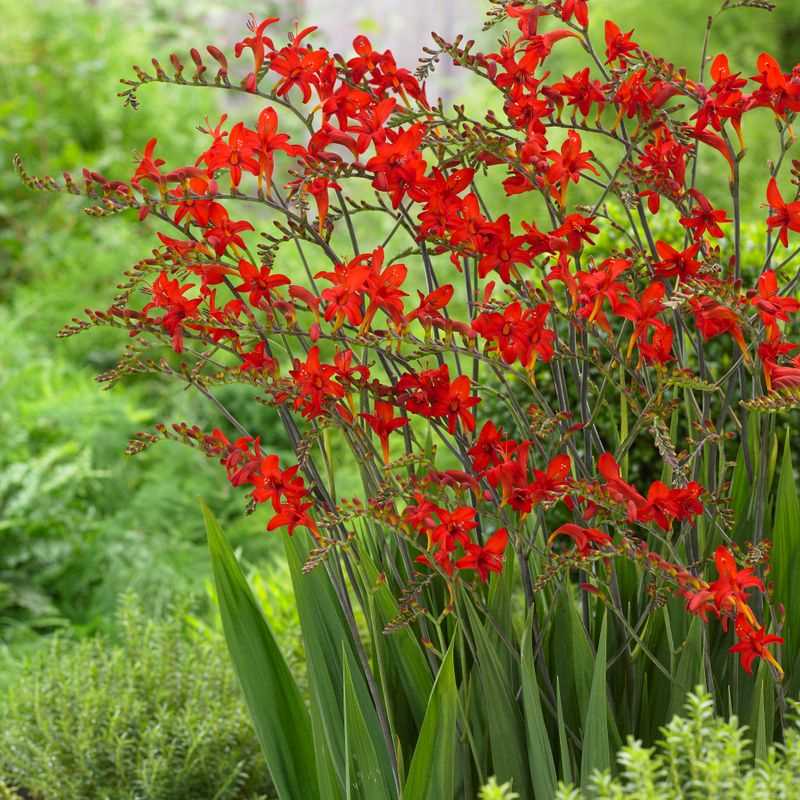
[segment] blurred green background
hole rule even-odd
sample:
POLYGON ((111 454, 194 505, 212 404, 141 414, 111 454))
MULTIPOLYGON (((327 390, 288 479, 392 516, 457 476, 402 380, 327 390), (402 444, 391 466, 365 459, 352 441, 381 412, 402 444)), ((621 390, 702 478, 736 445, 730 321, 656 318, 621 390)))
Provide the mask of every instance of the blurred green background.
MULTIPOLYGON (((243 33, 247 7, 237 4, 52 0, 29 4, 0 0, 0 439, 0 684, 10 683, 26 655, 55 630, 77 636, 113 631, 118 596, 127 590, 139 595, 148 613, 156 613, 177 595, 196 596, 199 616, 206 612, 207 559, 197 497, 212 504, 249 564, 264 576, 269 592, 286 592, 260 516, 244 517, 242 497, 229 490, 220 467, 188 449, 166 443, 132 459, 122 456, 128 437, 158 421, 190 420, 210 429, 216 422, 215 413, 181 388, 144 377, 103 392, 93 376, 112 364, 125 338, 110 331, 92 331, 67 340, 55 339, 59 327, 86 307, 105 307, 121 271, 149 253, 153 232, 129 218, 97 220, 81 214, 79 198, 31 193, 21 185, 10 164, 18 151, 33 174, 53 174, 88 166, 114 178, 129 178, 134 155, 151 136, 158 136, 161 153, 173 163, 186 163, 199 148, 198 125, 219 115, 224 93, 162 86, 144 87, 138 112, 124 107, 116 95, 119 77, 130 74, 130 65, 211 42, 229 45, 243 33)), ((379 47, 393 46, 395 35, 422 46, 433 23, 422 1, 281 2, 276 0, 253 10, 312 21, 319 5, 322 41, 341 48, 357 33, 367 33, 379 47)), ((590 0, 594 27, 611 14, 645 46, 697 73, 705 19, 720 3, 703 0, 590 0)), ((751 10, 721 16, 709 52, 728 51, 734 68, 752 75, 757 55, 766 48, 778 56, 786 70, 800 59, 800 2, 785 0, 773 14, 751 10)), ((480 34, 482 2, 444 0, 436 6, 446 27, 490 42, 492 34, 480 34)), ((479 110, 493 102, 487 88, 446 67, 434 88, 479 110)), ((223 398, 279 452, 288 450, 285 439, 268 412, 256 412, 233 389, 223 398)), ((762 170, 774 144, 774 128, 766 115, 745 131, 750 153, 744 180, 762 170)), ((555 77, 580 67, 581 55, 569 42, 558 48, 548 65, 555 77)), ((700 164, 701 178, 724 190, 727 167, 710 157, 700 164)), ((758 213, 764 190, 753 182, 744 193, 750 211, 758 213)), ((259 110, 240 102, 228 110, 252 120, 259 110)))

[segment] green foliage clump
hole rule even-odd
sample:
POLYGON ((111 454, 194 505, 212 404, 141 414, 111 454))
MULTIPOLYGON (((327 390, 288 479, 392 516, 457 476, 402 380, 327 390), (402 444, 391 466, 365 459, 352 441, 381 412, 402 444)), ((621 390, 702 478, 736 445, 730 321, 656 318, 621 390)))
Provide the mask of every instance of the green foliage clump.
POLYGON ((40 653, 0 705, 0 771, 10 797, 12 789, 40 800, 254 800, 270 796, 270 780, 220 636, 190 637, 179 613, 161 621, 149 621, 139 605, 128 597, 122 602, 118 623, 120 639, 115 643, 103 637, 73 642, 53 636, 49 651, 40 653))
POLYGON ((766 757, 753 763, 746 727, 741 725, 735 716, 725 720, 715 715, 713 700, 707 692, 699 689, 688 696, 685 716, 677 716, 662 729, 663 738, 651 749, 632 739, 618 753, 619 775, 613 776, 607 771, 594 773, 583 790, 570 786, 560 786, 555 800, 671 800, 725 798, 729 800, 776 800, 794 798, 800 794, 800 718, 787 730, 784 743, 772 746, 766 752, 766 757))

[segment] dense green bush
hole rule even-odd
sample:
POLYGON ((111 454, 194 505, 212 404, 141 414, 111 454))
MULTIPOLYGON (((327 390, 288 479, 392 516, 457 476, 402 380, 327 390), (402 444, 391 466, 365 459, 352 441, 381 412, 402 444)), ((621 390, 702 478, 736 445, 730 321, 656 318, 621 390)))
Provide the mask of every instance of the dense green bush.
POLYGON ((556 800, 683 800, 687 798, 738 800, 775 800, 795 798, 800 794, 800 723, 787 729, 785 743, 769 748, 754 764, 749 737, 754 735, 733 716, 729 721, 714 715, 712 697, 703 690, 688 696, 685 716, 677 716, 662 729, 663 739, 652 749, 632 740, 618 752, 619 775, 613 777, 607 772, 595 773, 587 790, 582 791, 572 787, 560 787, 556 800))
POLYGON ((149 621, 138 604, 127 598, 119 611, 120 640, 115 643, 104 637, 73 642, 54 636, 49 650, 36 656, 28 671, 8 693, 0 708, 0 780, 26 791, 38 800, 249 800, 269 796, 270 781, 220 636, 190 636, 178 613, 163 621, 149 621))

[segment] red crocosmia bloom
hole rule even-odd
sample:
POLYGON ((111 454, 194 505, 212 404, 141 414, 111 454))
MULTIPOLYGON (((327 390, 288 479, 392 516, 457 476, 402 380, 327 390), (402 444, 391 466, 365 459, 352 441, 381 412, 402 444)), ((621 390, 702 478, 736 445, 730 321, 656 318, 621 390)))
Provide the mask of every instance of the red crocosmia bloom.
POLYGON ((156 184, 161 188, 164 184, 164 177, 161 172, 160 167, 167 163, 162 159, 155 159, 153 155, 157 142, 157 138, 151 138, 146 144, 142 158, 131 179, 131 185, 137 189, 141 190, 141 181, 146 180, 150 181, 156 184))
POLYGON ((248 292, 250 304, 257 308, 264 308, 270 306, 272 301, 272 293, 276 288, 291 284, 290 278, 281 274, 273 274, 269 267, 263 266, 260 269, 245 259, 239 259, 239 272, 244 282, 234 289, 239 292, 248 292))
POLYGON ((471 383, 467 376, 459 376, 451 383, 449 377, 449 367, 445 364, 436 369, 424 371, 416 374, 410 373, 402 376, 395 387, 398 400, 409 411, 428 417, 446 417, 448 421, 448 430, 452 435, 455 431, 459 419, 468 431, 474 430, 475 420, 469 409, 480 402, 479 398, 470 395, 471 383))
POLYGON ((741 327, 741 321, 738 315, 731 309, 716 302, 713 298, 703 296, 691 298, 689 302, 692 309, 696 325, 701 334, 706 341, 726 333, 730 334, 738 345, 746 362, 751 361, 741 327))
POLYGON ((332 283, 333 286, 323 289, 321 297, 326 304, 324 318, 329 321, 335 318, 334 331, 338 330, 346 319, 351 325, 356 326, 360 324, 363 318, 362 309, 362 302, 365 289, 370 270, 363 257, 358 257, 347 264, 336 264, 333 271, 323 271, 316 274, 314 278, 321 278, 332 283))
POLYGON ((706 144, 715 149, 725 158, 729 165, 731 173, 731 179, 733 179, 735 171, 735 159, 726 141, 720 136, 707 130, 699 130, 691 126, 687 125, 683 127, 683 132, 688 136, 706 144))
POLYGON ((254 231, 253 226, 246 220, 236 221, 231 220, 225 207, 215 203, 210 212, 210 223, 211 227, 204 231, 204 236, 214 249, 218 258, 232 245, 240 248, 245 249, 245 243, 239 234, 244 231, 254 231))
POLYGON ((660 481, 654 481, 648 491, 646 504, 638 511, 638 520, 642 522, 653 520, 665 531, 670 531, 674 519, 684 521, 703 512, 703 505, 698 499, 703 490, 699 484, 693 481, 681 488, 671 489, 660 481))
POLYGON ((527 368, 531 368, 538 354, 546 363, 553 355, 554 332, 544 327, 551 307, 548 303, 539 304, 534 308, 522 309, 520 302, 514 302, 505 308, 502 314, 494 312, 483 312, 472 323, 473 330, 496 347, 505 362, 511 364, 518 360, 527 368))
POLYGON ((531 7, 515 4, 509 4, 505 6, 505 12, 509 18, 516 19, 518 27, 524 38, 530 38, 536 35, 538 28, 538 19, 548 13, 547 9, 540 6, 531 7))
POLYGON ((352 361, 354 356, 353 350, 339 350, 334 357, 334 365, 336 372, 336 376, 340 383, 347 387, 359 381, 365 381, 369 379, 370 373, 369 367, 365 364, 359 364, 353 365, 352 361))
POLYGON ((605 452, 598 457, 597 466, 598 473, 605 479, 605 488, 613 499, 627 507, 629 519, 634 520, 638 519, 640 510, 647 504, 643 496, 630 484, 622 479, 620 467, 610 452, 605 452))
POLYGON ((690 193, 696 202, 690 214, 680 218, 680 224, 690 232, 695 241, 699 240, 706 232, 717 238, 723 238, 725 234, 719 226, 732 221, 727 215, 725 211, 720 209, 714 209, 706 197, 693 188, 690 193))
POLYGON ((321 236, 323 232, 329 209, 329 190, 341 190, 341 186, 337 183, 326 177, 318 177, 308 181, 301 179, 291 182, 288 186, 301 189, 300 190, 309 194, 314 198, 317 207, 318 217, 318 229, 321 236))
POLYGON ((279 511, 282 497, 290 502, 296 503, 303 499, 307 493, 303 478, 296 475, 299 467, 295 465, 285 470, 280 468, 278 455, 269 455, 262 458, 258 471, 253 474, 250 481, 254 487, 252 494, 253 499, 258 503, 271 501, 275 512, 279 511))
POLYGON ((427 295, 424 295, 418 291, 419 301, 419 306, 406 316, 406 324, 416 319, 422 324, 427 332, 433 323, 442 321, 444 317, 439 313, 448 305, 454 294, 454 287, 450 284, 444 284, 427 295))
POLYGON ((774 57, 766 53, 762 53, 757 60, 758 74, 751 79, 762 86, 752 96, 753 106, 770 107, 777 116, 783 118, 787 112, 795 112, 800 111, 800 83, 797 79, 794 72, 789 76, 785 75, 774 57))
POLYGON ((760 578, 753 574, 753 567, 748 567, 741 570, 737 569, 735 560, 729 549, 724 546, 719 546, 715 552, 715 563, 719 578, 709 585, 709 590, 714 594, 714 601, 720 612, 731 611, 743 615, 751 621, 755 622, 753 614, 747 603, 747 591, 751 588, 756 588, 762 592, 766 591, 760 578))
POLYGON ((170 280, 166 272, 161 272, 154 282, 151 287, 152 300, 143 307, 142 312, 146 317, 147 312, 154 308, 164 309, 164 313, 156 322, 168 333, 172 336, 172 345, 175 352, 180 353, 183 349, 183 321, 197 316, 197 309, 202 301, 202 297, 191 299, 185 297, 185 293, 194 287, 192 283, 181 285, 177 279, 170 280))
POLYGON ((756 308, 761 319, 767 329, 769 338, 777 338, 779 334, 777 321, 789 321, 789 314, 800 310, 800 301, 794 298, 781 296, 778 291, 777 277, 774 271, 770 269, 763 272, 759 278, 757 291, 750 299, 750 303, 756 308))
POLYGON ((483 425, 477 438, 468 452, 472 461, 473 469, 477 472, 483 472, 487 467, 499 464, 502 459, 501 451, 504 437, 503 428, 498 428, 493 421, 489 420, 483 425))
POLYGON ((280 20, 276 18, 266 18, 256 25, 255 18, 251 16, 248 22, 248 28, 253 32, 252 36, 244 38, 235 44, 234 51, 236 58, 240 58, 244 49, 252 50, 254 61, 253 71, 246 76, 244 83, 246 90, 250 92, 256 92, 258 76, 264 62, 267 48, 271 51, 275 49, 272 40, 264 34, 264 29, 280 20))
POLYGON ((376 154, 367 163, 366 168, 374 174, 373 187, 380 191, 390 193, 393 207, 398 208, 403 198, 408 191, 424 179, 426 163, 422 158, 419 150, 424 132, 424 125, 417 123, 404 130, 387 129, 387 142, 376 147, 376 154))
POLYGON ((398 325, 402 324, 404 317, 404 306, 402 298, 408 294, 399 289, 407 277, 407 267, 403 264, 392 264, 381 270, 384 259, 384 249, 380 247, 370 254, 364 254, 358 258, 369 260, 369 267, 365 290, 366 294, 370 301, 365 313, 361 326, 361 332, 368 330, 376 311, 381 310, 398 325))
POLYGON ((362 413, 360 416, 365 419, 375 434, 379 437, 382 447, 384 463, 388 465, 389 461, 389 436, 391 432, 400 428, 408 424, 408 419, 404 417, 394 418, 394 408, 392 404, 381 401, 375 401, 375 414, 362 413))
POLYGON ((575 274, 579 289, 579 304, 578 313, 590 323, 595 322, 605 330, 610 331, 610 326, 602 308, 604 300, 608 299, 613 307, 620 302, 620 295, 627 295, 629 291, 627 285, 617 279, 629 269, 631 265, 628 260, 619 258, 609 258, 602 262, 598 267, 587 272, 579 272, 575 274))
POLYGON ((316 27, 311 26, 304 29, 292 38, 291 44, 274 53, 270 62, 270 70, 283 77, 278 82, 274 90, 278 96, 284 96, 295 86, 301 91, 303 98, 303 104, 308 103, 311 98, 311 89, 319 87, 320 81, 320 72, 329 58, 327 50, 323 49, 316 50, 302 45, 302 40, 307 36, 315 31, 316 27))
POLYGON ((632 30, 624 34, 619 27, 611 20, 607 20, 604 27, 606 47, 606 64, 619 59, 624 66, 625 62, 625 56, 630 53, 637 51, 640 47, 630 39, 634 31, 632 30))
POLYGON ((561 7, 561 17, 563 21, 568 22, 574 16, 578 24, 584 28, 588 26, 588 0, 563 0, 561 7))
POLYGON ((593 105, 597 106, 599 112, 604 107, 606 100, 602 85, 599 80, 592 80, 590 76, 590 68, 587 67, 571 76, 564 76, 562 81, 554 84, 550 88, 557 93, 561 99, 568 99, 568 105, 576 107, 583 116, 588 116, 593 105))
POLYGON ((752 674, 752 665, 756 658, 761 658, 770 663, 781 680, 784 674, 783 669, 774 656, 767 648, 772 644, 783 644, 783 637, 766 633, 764 627, 755 627, 743 613, 736 616, 735 627, 735 632, 738 642, 730 648, 729 652, 739 654, 742 667, 748 674, 752 674))
POLYGON ((612 537, 596 528, 586 528, 573 523, 566 523, 553 532, 548 539, 548 544, 552 543, 554 539, 560 536, 567 536, 574 541, 576 550, 578 554, 585 557, 591 555, 595 547, 602 547, 612 543, 612 537))
POLYGON ((480 402, 479 398, 471 395, 471 381, 467 376, 461 375, 451 383, 445 400, 447 409, 446 414, 448 422, 448 430, 450 434, 454 434, 458 420, 468 431, 473 431, 475 426, 474 415, 468 410, 480 402))
POLYGON ((570 485, 569 477, 571 468, 571 460, 569 456, 561 454, 554 457, 549 463, 546 471, 534 470, 534 480, 528 487, 533 502, 537 503, 550 501, 564 492, 570 485))
POLYGON ((701 263, 696 258, 702 242, 696 242, 683 251, 678 251, 666 242, 659 240, 656 243, 656 249, 662 260, 653 265, 655 276, 663 278, 677 276, 682 282, 697 275, 701 267, 701 263))
POLYGON ((487 223, 480 228, 479 235, 479 242, 478 250, 481 256, 478 266, 479 277, 486 277, 491 271, 496 271, 505 283, 510 283, 512 276, 519 277, 516 265, 521 264, 531 265, 532 254, 523 247, 527 242, 527 236, 523 235, 514 236, 511 232, 509 215, 504 214, 493 223, 487 223))
POLYGON ((439 518, 439 524, 429 531, 430 542, 436 544, 460 544, 464 547, 469 541, 469 533, 477 527, 476 514, 474 507, 463 506, 451 511, 439 508, 436 513, 439 518))
POLYGON ((279 149, 289 156, 296 156, 302 154, 304 150, 303 146, 289 144, 289 135, 282 133, 278 133, 278 118, 276 112, 270 107, 265 107, 259 115, 257 126, 257 143, 255 150, 258 160, 258 178, 260 190, 263 182, 269 195, 274 167, 274 152, 279 149))
POLYGON ((784 247, 788 247, 788 231, 800 232, 800 201, 796 200, 788 203, 784 201, 774 177, 768 183, 767 196, 768 203, 772 213, 767 220, 767 228, 780 228, 779 238, 784 247))
POLYGON ((320 416, 325 413, 324 405, 329 399, 337 400, 344 397, 344 388, 333 380, 336 370, 334 366, 321 364, 320 359, 319 348, 315 346, 308 351, 306 362, 302 362, 298 359, 294 359, 294 368, 289 372, 294 381, 297 394, 295 401, 295 408, 301 409, 303 416, 310 419, 320 416))
POLYGON ((287 533, 291 536, 298 527, 306 527, 315 539, 319 539, 319 531, 312 517, 308 514, 308 510, 313 506, 313 502, 303 503, 283 503, 276 508, 277 513, 273 516, 267 526, 269 532, 283 527, 287 527, 287 533))
POLYGON ((614 313, 633 322, 633 332, 629 340, 627 356, 629 358, 639 338, 645 336, 649 328, 653 326, 658 314, 662 311, 664 307, 662 302, 665 292, 663 284, 659 282, 654 282, 645 289, 640 299, 627 298, 617 303, 614 307, 614 313))
POLYGON ((188 178, 183 185, 170 190, 169 195, 172 203, 174 197, 177 207, 173 221, 178 224, 188 215, 194 223, 203 228, 209 226, 212 210, 216 203, 210 198, 217 193, 218 188, 215 180, 203 176, 188 178))
POLYGON ((483 547, 470 542, 466 546, 467 554, 456 562, 456 567, 461 570, 473 570, 477 571, 482 582, 487 582, 490 572, 498 573, 502 571, 504 560, 504 553, 508 543, 508 532, 504 527, 494 532, 483 547))
POLYGON ((212 175, 216 170, 225 169, 229 171, 232 186, 237 188, 241 180, 243 170, 255 175, 259 173, 259 164, 254 156, 258 143, 258 136, 255 132, 245 127, 244 123, 240 122, 233 126, 225 141, 225 134, 216 135, 210 148, 198 158, 197 163, 204 162, 212 175))
POLYGON ((552 194, 562 207, 566 204, 566 194, 569 182, 578 183, 583 172, 588 170, 596 175, 598 170, 590 163, 594 157, 592 151, 581 151, 582 141, 580 136, 575 130, 570 130, 559 152, 552 150, 545 153, 551 164, 545 175, 545 182, 551 189, 552 194))
POLYGON ((241 353, 242 363, 239 370, 243 371, 251 371, 266 372, 272 374, 277 370, 277 362, 266 353, 266 343, 261 341, 252 351, 241 353))
POLYGON ((669 325, 659 320, 655 320, 652 327, 652 334, 649 340, 645 337, 639 340, 639 351, 642 358, 647 364, 665 364, 672 360, 673 330, 669 325))

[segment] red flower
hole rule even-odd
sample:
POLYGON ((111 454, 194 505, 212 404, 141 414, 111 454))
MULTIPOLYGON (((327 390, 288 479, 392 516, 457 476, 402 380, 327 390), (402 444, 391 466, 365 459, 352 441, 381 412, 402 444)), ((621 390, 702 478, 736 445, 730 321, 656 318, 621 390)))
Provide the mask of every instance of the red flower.
POLYGON ((302 477, 296 476, 300 466, 295 465, 285 470, 280 468, 278 455, 269 455, 261 459, 258 469, 251 477, 250 481, 254 487, 252 494, 253 499, 258 503, 271 501, 274 509, 277 513, 281 507, 281 498, 292 504, 298 504, 308 493, 302 477))
POLYGON ((566 455, 556 455, 549 463, 546 471, 534 470, 535 479, 528 488, 532 501, 536 503, 549 501, 562 494, 570 484, 569 478, 571 467, 571 458, 566 455))
POLYGON ((800 301, 790 297, 783 297, 779 294, 776 273, 772 270, 765 270, 758 279, 758 290, 750 299, 750 303, 756 308, 761 319, 766 328, 770 338, 777 338, 779 334, 777 321, 789 321, 788 313, 794 313, 800 310, 800 301))
POLYGON ((683 521, 703 513, 703 505, 698 499, 703 490, 699 484, 693 481, 684 487, 672 489, 660 481, 654 481, 648 491, 646 504, 637 511, 637 519, 642 522, 653 520, 665 531, 671 530, 673 520, 683 521))
POLYGON ((587 319, 590 323, 595 322, 605 330, 610 331, 610 327, 603 311, 604 300, 608 299, 613 307, 620 302, 620 295, 625 295, 629 292, 628 287, 617 279, 631 267, 629 260, 617 258, 609 258, 602 262, 598 267, 587 272, 579 272, 574 276, 579 286, 579 298, 580 306, 578 310, 579 315, 587 319))
POLYGON ((573 523, 566 523, 553 532, 548 539, 548 543, 552 543, 553 540, 560 535, 567 536, 573 540, 578 554, 585 557, 590 555, 593 551, 593 546, 602 547, 612 542, 612 537, 596 528, 585 528, 573 523))
POLYGON ((731 309, 718 303, 710 297, 692 297, 689 302, 694 314, 695 324, 706 341, 726 333, 730 334, 739 346, 745 360, 749 363, 750 359, 741 327, 741 321, 738 315, 731 309))
POLYGON ((210 223, 211 227, 204 231, 204 236, 214 249, 218 258, 232 245, 246 250, 245 243, 239 234, 244 231, 254 231, 253 225, 244 220, 233 222, 224 206, 215 203, 211 210, 210 217, 210 223))
POLYGON ((374 173, 373 186, 379 191, 391 194, 393 208, 398 208, 403 198, 408 191, 424 179, 426 164, 418 150, 424 133, 424 126, 418 123, 403 130, 387 129, 387 142, 376 147, 376 155, 367 162, 367 169, 374 173))
POLYGON ((490 572, 502 572, 504 557, 504 552, 508 543, 508 532, 504 527, 494 532, 483 547, 470 542, 466 546, 467 554, 456 562, 456 568, 463 570, 473 570, 477 571, 482 582, 487 582, 490 572))
POLYGON ((234 188, 240 184, 243 169, 254 175, 259 174, 259 163, 254 157, 259 142, 257 133, 245 127, 244 123, 240 122, 233 126, 229 134, 220 133, 219 129, 225 118, 224 116, 218 127, 212 133, 214 140, 210 148, 199 157, 196 163, 205 162, 210 173, 214 173, 221 169, 226 169, 230 172, 231 183, 234 188))
POLYGON ((566 195, 569 181, 578 183, 583 172, 588 170, 598 175, 596 168, 590 163, 594 156, 591 151, 581 151, 582 141, 580 136, 575 130, 570 130, 559 151, 547 151, 544 155, 550 160, 551 164, 545 175, 545 182, 551 189, 552 194, 562 207, 566 204, 566 195))
POLYGON ((259 115, 257 126, 257 138, 256 153, 258 157, 258 171, 259 189, 263 181, 269 195, 274 167, 273 151, 280 150, 289 156, 301 155, 305 151, 302 146, 289 144, 289 135, 282 133, 278 133, 278 118, 276 112, 270 107, 265 107, 259 115))
POLYGON ((745 617, 754 623, 753 613, 747 603, 747 589, 756 588, 761 592, 765 591, 763 583, 753 572, 752 566, 738 571, 732 552, 723 546, 719 546, 715 552, 715 563, 718 574, 717 580, 710 584, 709 590, 713 593, 715 604, 720 613, 729 611, 745 617))
POLYGON ((487 467, 499 464, 501 460, 501 452, 504 434, 502 428, 498 429, 492 420, 488 420, 483 426, 475 442, 468 452, 472 461, 473 469, 477 472, 483 472, 487 467))
POLYGON ((322 68, 328 60, 328 52, 324 49, 314 50, 301 44, 305 37, 317 29, 314 27, 307 27, 292 38, 291 44, 274 53, 270 62, 270 70, 282 76, 275 88, 277 96, 284 96, 295 86, 301 91, 303 98, 303 103, 308 103, 311 98, 311 87, 319 88, 320 82, 320 73, 322 68))
POLYGON ((244 282, 234 289, 239 292, 249 292, 249 303, 256 308, 264 308, 270 306, 272 302, 272 291, 277 288, 292 283, 287 276, 279 274, 273 274, 269 267, 263 266, 260 269, 245 259, 239 259, 239 272, 244 282))
POLYGON ((330 400, 337 400, 343 398, 345 393, 343 387, 332 379, 336 376, 336 368, 330 365, 320 364, 319 348, 315 345, 308 352, 305 364, 295 358, 294 367, 290 372, 297 394, 295 401, 295 408, 299 408, 305 417, 311 419, 319 416, 325 413, 324 405, 330 400))
POLYGON ((409 411, 428 417, 447 417, 448 429, 451 434, 455 433, 456 426, 459 419, 468 431, 474 430, 475 420, 469 409, 480 402, 479 398, 470 395, 471 383, 467 376, 459 376, 451 383, 449 377, 449 369, 446 364, 436 369, 414 374, 403 375, 397 383, 396 392, 399 402, 409 411))
POLYGON ((649 285, 643 292, 640 300, 628 298, 618 302, 614 307, 614 313, 633 322, 633 332, 629 340, 627 355, 629 359, 638 338, 646 336, 647 330, 654 325, 658 314, 664 309, 662 301, 665 293, 664 285, 658 281, 649 285))
POLYGON ((584 28, 588 26, 588 0, 563 0, 561 8, 561 17, 566 23, 574 16, 578 24, 584 28))
POLYGON ((255 18, 251 15, 248 21, 248 28, 253 31, 253 35, 245 38, 235 44, 234 51, 236 58, 240 58, 242 53, 245 48, 253 50, 254 66, 253 71, 246 76, 244 83, 245 88, 250 92, 255 92, 257 87, 257 79, 265 58, 267 47, 270 51, 274 51, 274 45, 271 39, 263 34, 266 27, 279 21, 279 18, 266 18, 256 25, 255 18))
POLYGON ((773 213, 767 219, 768 228, 780 228, 779 238, 784 247, 788 247, 788 231, 800 232, 800 201, 796 200, 792 202, 786 203, 781 194, 774 176, 768 183, 767 198, 770 209, 773 213))
POLYGON ((539 304, 534 308, 522 309, 520 302, 514 302, 505 308, 502 314, 494 312, 483 312, 472 323, 473 330, 481 336, 495 345, 506 363, 511 364, 519 360, 525 368, 531 368, 538 354, 546 363, 552 357, 555 334, 544 327, 551 307, 548 303, 539 304))
POLYGON ((141 309, 144 316, 151 308, 158 308, 163 309, 165 313, 156 321, 172 338, 173 349, 179 353, 183 351, 183 321, 197 316, 197 309, 202 301, 202 297, 191 299, 184 296, 187 291, 194 288, 193 284, 180 285, 178 279, 170 280, 165 272, 161 272, 151 287, 152 299, 141 309))
POLYGON ((656 243, 656 249, 662 260, 653 264, 656 277, 678 277, 680 281, 685 281, 689 278, 696 276, 702 266, 696 258, 702 242, 696 242, 683 251, 678 251, 666 242, 659 240, 656 243))
POLYGON ((316 524, 313 519, 307 512, 313 505, 312 501, 307 503, 294 503, 280 504, 276 510, 277 513, 271 519, 267 526, 267 531, 272 531, 286 526, 288 535, 293 534, 297 527, 306 527, 315 538, 319 538, 319 533, 316 524))
POLYGON ((619 27, 611 20, 607 20, 605 23, 606 63, 607 64, 620 58, 621 65, 625 65, 625 56, 629 53, 637 51, 639 47, 636 43, 631 40, 633 30, 623 34, 619 27))
POLYGON ((732 222, 724 210, 713 208, 707 198, 697 190, 693 189, 689 191, 696 203, 690 214, 680 218, 680 224, 690 231, 695 241, 700 240, 706 231, 716 238, 723 238, 725 234, 719 225, 732 222))
POLYGON ((779 680, 783 678, 784 673, 782 668, 770 651, 766 648, 771 644, 783 644, 784 638, 775 635, 767 634, 764 628, 754 626, 742 613, 736 616, 735 631, 738 641, 729 649, 730 653, 739 653, 741 665, 748 674, 752 674, 752 666, 755 658, 761 658, 769 662, 778 674, 779 680))
POLYGON ((669 325, 659 320, 654 320, 652 327, 652 335, 649 341, 645 338, 639 340, 639 344, 638 349, 643 359, 646 363, 653 364, 653 363, 664 364, 672 360, 673 331, 669 325))
POLYGON ((365 419, 375 434, 379 437, 382 447, 384 463, 388 465, 389 461, 389 436, 391 432, 400 428, 408 424, 408 419, 404 417, 395 418, 392 404, 381 401, 375 401, 375 414, 362 413, 360 416, 365 419))

